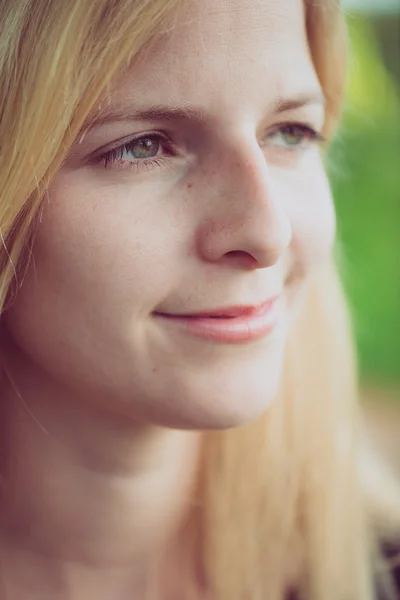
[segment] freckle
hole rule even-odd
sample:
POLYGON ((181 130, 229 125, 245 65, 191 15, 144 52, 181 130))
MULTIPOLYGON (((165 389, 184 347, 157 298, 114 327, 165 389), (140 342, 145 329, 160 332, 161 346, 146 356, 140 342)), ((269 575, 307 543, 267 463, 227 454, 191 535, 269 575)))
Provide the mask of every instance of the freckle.
POLYGON ((187 185, 187 189, 191 189, 193 187, 193 183, 188 183, 187 185))

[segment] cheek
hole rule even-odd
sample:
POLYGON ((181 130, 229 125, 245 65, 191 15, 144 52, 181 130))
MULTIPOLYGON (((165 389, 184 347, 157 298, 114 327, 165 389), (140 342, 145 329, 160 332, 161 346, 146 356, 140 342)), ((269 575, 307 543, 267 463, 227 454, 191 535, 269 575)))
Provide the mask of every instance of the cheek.
POLYGON ((33 253, 33 260, 10 317, 21 331, 31 329, 33 336, 44 327, 53 337, 62 340, 68 337, 72 345, 84 331, 88 340, 98 339, 126 329, 137 315, 147 316, 169 291, 179 273, 176 256, 181 243, 176 234, 177 228, 174 219, 160 218, 159 212, 144 193, 138 201, 122 186, 100 190, 87 185, 63 185, 61 177, 49 191, 49 203, 45 205, 42 219, 38 226, 33 253))
POLYGON ((296 262, 300 264, 303 271, 307 271, 325 262, 330 255, 334 244, 336 229, 336 220, 334 206, 330 187, 324 169, 314 169, 312 175, 298 182, 296 197, 296 201, 291 203, 290 209, 293 232, 292 249, 296 262))
POLYGON ((128 186, 117 186, 95 192, 86 187, 60 187, 52 190, 51 202, 37 236, 35 251, 36 260, 48 274, 62 286, 68 286, 73 293, 83 293, 97 302, 101 298, 102 302, 121 305, 125 303, 131 304, 133 299, 150 298, 156 287, 161 288, 172 274, 168 269, 177 241, 172 233, 177 230, 173 223, 160 216, 158 207, 152 205, 151 194, 133 194, 128 186))

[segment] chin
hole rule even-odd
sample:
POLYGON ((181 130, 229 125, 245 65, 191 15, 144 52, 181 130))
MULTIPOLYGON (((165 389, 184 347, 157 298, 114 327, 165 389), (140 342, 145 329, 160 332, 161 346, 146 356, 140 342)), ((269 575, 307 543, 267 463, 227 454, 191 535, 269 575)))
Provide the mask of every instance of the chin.
MULTIPOLYGON (((277 398, 282 372, 285 343, 285 328, 282 327, 271 337, 254 344, 230 347, 189 345, 186 353, 179 347, 168 354, 163 350, 156 358, 156 370, 145 363, 132 374, 126 368, 127 376, 112 404, 113 408, 135 421, 151 426, 188 430, 222 430, 242 426, 258 418, 277 398)), ((116 376, 111 379, 115 386, 116 376)))
POLYGON ((238 372, 228 382, 210 378, 201 385, 194 385, 191 390, 186 384, 179 392, 164 398, 148 398, 148 402, 154 407, 151 418, 145 418, 153 424, 169 428, 199 431, 204 430, 223 430, 242 426, 256 419, 269 408, 276 398, 279 385, 281 369, 265 369, 261 378, 249 380, 238 372))
POLYGON ((181 397, 186 398, 186 402, 180 402, 179 420, 185 428, 203 430, 225 429, 242 426, 256 419, 270 407, 278 397, 283 371, 284 341, 281 337, 279 347, 275 346, 268 352, 239 361, 224 368, 210 368, 202 377, 197 373, 198 377, 187 381, 181 397))
POLYGON ((268 381, 269 385, 265 386, 261 389, 254 389, 247 387, 241 394, 237 391, 226 398, 215 398, 215 402, 211 406, 208 400, 206 407, 207 410, 202 411, 194 428, 208 430, 221 430, 243 426, 260 417, 271 405, 277 397, 278 381, 268 381))

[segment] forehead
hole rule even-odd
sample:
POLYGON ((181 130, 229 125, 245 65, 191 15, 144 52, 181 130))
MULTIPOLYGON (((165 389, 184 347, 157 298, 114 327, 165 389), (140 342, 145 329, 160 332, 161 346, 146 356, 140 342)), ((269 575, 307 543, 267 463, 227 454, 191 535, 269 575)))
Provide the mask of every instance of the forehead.
POLYGON ((158 36, 132 64, 111 94, 117 98, 141 104, 163 102, 194 104, 201 105, 206 111, 216 105, 231 109, 235 103, 244 106, 262 96, 267 103, 268 98, 289 96, 318 89, 318 83, 311 61, 305 29, 303 0, 185 0, 178 9, 167 32, 158 36))

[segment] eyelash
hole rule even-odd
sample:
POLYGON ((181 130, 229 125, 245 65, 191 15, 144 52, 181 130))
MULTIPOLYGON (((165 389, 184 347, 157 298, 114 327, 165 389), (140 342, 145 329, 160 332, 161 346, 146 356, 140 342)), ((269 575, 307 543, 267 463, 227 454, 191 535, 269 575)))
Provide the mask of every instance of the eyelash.
POLYGON ((110 168, 110 165, 118 163, 122 166, 116 167, 121 169, 132 168, 146 168, 156 166, 160 166, 167 160, 167 156, 158 156, 158 154, 153 157, 138 159, 131 161, 122 160, 120 157, 124 151, 129 152, 139 141, 148 139, 159 143, 161 148, 162 148, 168 152, 170 156, 174 153, 174 146, 171 139, 159 133, 152 133, 141 134, 125 143, 98 156, 91 160, 91 164, 100 164, 106 169, 110 168))
MULTIPOLYGON (((279 126, 269 135, 272 136, 280 132, 284 132, 288 133, 294 130, 298 133, 300 131, 311 145, 315 143, 322 146, 328 142, 321 134, 311 127, 311 126, 299 123, 288 123, 279 126)), ((305 149, 301 143, 292 147, 289 145, 284 149, 290 152, 301 150, 300 151, 305 149)), ((267 141, 265 145, 269 145, 267 141)))
MULTIPOLYGON (((141 134, 127 142, 96 157, 91 160, 92 164, 97 165, 101 164, 104 169, 109 169, 113 165, 120 165, 115 168, 124 169, 128 169, 135 168, 139 169, 146 168, 161 167, 174 153, 174 145, 171 139, 166 136, 159 133, 151 132, 152 133, 141 134), (140 158, 131 161, 123 160, 121 157, 124 151, 130 152, 135 145, 142 140, 149 140, 156 141, 164 151, 168 153, 166 156, 157 154, 153 157, 149 158, 140 158)), ((299 152, 304 152, 310 145, 317 144, 323 146, 327 141, 323 136, 308 125, 297 123, 290 123, 281 125, 274 130, 268 137, 272 137, 280 132, 289 133, 294 131, 299 134, 302 134, 306 140, 306 147, 303 146, 304 142, 290 146, 277 146, 280 151, 292 153, 299 152)), ((263 144, 264 147, 269 146, 268 141, 263 144)))

